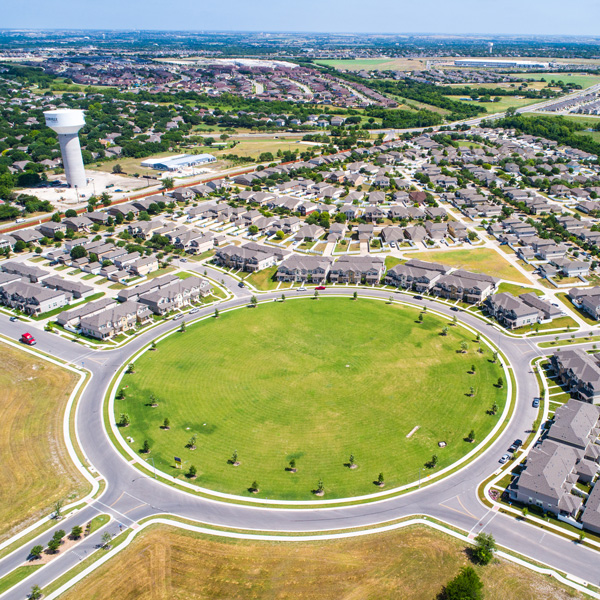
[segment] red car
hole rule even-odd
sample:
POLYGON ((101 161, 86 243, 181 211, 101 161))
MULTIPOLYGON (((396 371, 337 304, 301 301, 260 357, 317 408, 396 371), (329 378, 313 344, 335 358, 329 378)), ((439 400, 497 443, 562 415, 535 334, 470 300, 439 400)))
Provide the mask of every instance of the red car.
POLYGON ((316 290, 325 290, 326 288, 326 286, 321 286, 323 285, 315 287, 316 290))
POLYGON ((20 340, 21 342, 26 344, 32 346, 36 344, 36 341, 34 337, 29 333, 25 333, 21 336, 20 340))

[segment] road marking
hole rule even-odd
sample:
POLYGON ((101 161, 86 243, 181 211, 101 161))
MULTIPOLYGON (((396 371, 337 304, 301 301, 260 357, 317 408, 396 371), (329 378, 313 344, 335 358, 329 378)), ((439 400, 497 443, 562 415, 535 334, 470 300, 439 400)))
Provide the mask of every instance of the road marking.
POLYGON ((122 497, 126 492, 124 490, 119 497, 110 505, 111 507, 115 505, 122 497))
POLYGON ((142 499, 137 497, 130 493, 126 491, 123 493, 126 494, 132 498, 136 500, 145 504, 149 504, 147 502, 142 499))
POLYGON ((128 510, 121 514, 125 515, 135 510, 148 505, 146 502, 143 502, 143 503, 132 508, 128 510))
POLYGON ((98 500, 96 502, 107 508, 110 511, 112 511, 123 517, 129 521, 133 524, 137 523, 136 522, 136 521, 117 510, 109 506, 98 500))
POLYGON ((447 509, 469 517, 477 520, 477 517, 466 508, 461 501, 458 495, 445 501, 440 503, 439 505, 447 509), (463 510, 462 511, 443 503, 449 501, 454 500, 455 498, 463 510))

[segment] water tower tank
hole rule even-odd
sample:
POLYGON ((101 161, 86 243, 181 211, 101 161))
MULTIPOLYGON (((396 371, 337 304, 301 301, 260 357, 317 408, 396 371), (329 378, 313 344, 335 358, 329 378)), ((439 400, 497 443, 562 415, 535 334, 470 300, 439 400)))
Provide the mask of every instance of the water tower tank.
POLYGON ((68 185, 72 187, 85 188, 87 183, 78 135, 79 130, 85 125, 84 114, 82 110, 62 109, 58 109, 45 112, 46 125, 57 133, 61 149, 62 159, 68 185))

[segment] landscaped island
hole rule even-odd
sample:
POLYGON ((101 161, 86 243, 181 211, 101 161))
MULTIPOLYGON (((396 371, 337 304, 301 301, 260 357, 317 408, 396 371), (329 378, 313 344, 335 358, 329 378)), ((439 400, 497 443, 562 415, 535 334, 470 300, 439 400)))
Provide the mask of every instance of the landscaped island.
POLYGON ((470 432, 480 442, 498 421, 506 400, 506 386, 497 385, 503 373, 491 350, 472 333, 444 318, 406 306, 365 299, 319 298, 272 303, 222 314, 172 334, 136 360, 134 373, 125 375, 121 385, 125 397, 114 401, 116 421, 128 418, 120 433, 135 440, 129 445, 138 453, 147 439, 149 452, 157 468, 184 479, 193 465, 196 469, 194 484, 222 492, 251 496, 253 487, 258 487, 258 496, 287 500, 312 499, 322 479, 325 499, 367 494, 415 481, 452 463, 475 447, 468 440, 470 432), (174 457, 182 458, 183 468, 176 471, 174 457), (435 454, 438 460, 434 468, 425 467, 435 454))

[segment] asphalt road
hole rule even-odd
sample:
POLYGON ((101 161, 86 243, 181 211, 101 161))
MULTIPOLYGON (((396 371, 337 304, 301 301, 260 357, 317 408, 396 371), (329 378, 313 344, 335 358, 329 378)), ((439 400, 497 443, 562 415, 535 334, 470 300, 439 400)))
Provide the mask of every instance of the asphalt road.
MULTIPOLYGON (((84 523, 97 513, 110 513, 117 519, 108 529, 114 533, 119 532, 119 523, 127 527, 143 518, 160 513, 185 517, 202 523, 234 528, 289 532, 307 532, 376 525, 412 514, 427 515, 474 534, 482 530, 492 533, 499 544, 541 562, 595 584, 600 583, 597 552, 485 507, 478 500, 476 491, 479 484, 500 467, 498 460, 515 438, 526 439, 537 412, 530 403, 538 393, 537 381, 530 369, 531 360, 543 354, 530 340, 510 338, 492 326, 465 312, 459 312, 459 319, 492 340, 510 360, 518 384, 516 409, 511 422, 488 451, 459 471, 433 484, 401 496, 366 504, 335 508, 287 509, 240 505, 192 496, 161 483, 133 468, 111 444, 105 433, 101 412, 103 399, 114 374, 132 355, 151 340, 182 322, 166 322, 150 332, 140 335, 122 348, 102 351, 92 350, 44 331, 36 332, 37 348, 91 372, 92 377, 80 400, 76 424, 83 451, 93 466, 106 478, 108 485, 103 495, 75 515, 55 526, 69 531, 72 526, 84 523)), ((42 587, 75 565, 100 542, 101 530, 71 550, 65 552, 29 580, 8 591, 3 598, 24 599, 34 582, 42 587)), ((0 578, 26 561, 29 549, 38 543, 45 545, 51 537, 52 529, 0 561, 0 578)), ((248 290, 237 287, 237 280, 211 269, 209 275, 224 282, 236 296, 219 306, 219 310, 246 304, 250 296, 248 290)), ((394 298, 418 306, 425 306, 450 316, 457 314, 447 305, 429 300, 416 300, 412 295, 393 293, 394 298)), ((1 317, 0 332, 16 340, 23 331, 23 324, 1 317)), ((361 289, 359 294, 388 299, 391 292, 373 289, 361 289)), ((322 291, 320 295, 354 293, 354 288, 338 287, 322 291)), ((213 306, 183 319, 188 321, 214 312, 213 306)), ((260 301, 279 298, 282 291, 260 294, 260 301)), ((285 290, 286 296, 311 296, 312 292, 285 290)))

